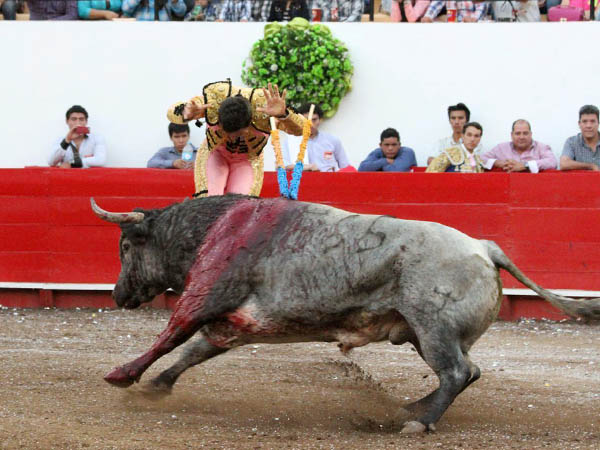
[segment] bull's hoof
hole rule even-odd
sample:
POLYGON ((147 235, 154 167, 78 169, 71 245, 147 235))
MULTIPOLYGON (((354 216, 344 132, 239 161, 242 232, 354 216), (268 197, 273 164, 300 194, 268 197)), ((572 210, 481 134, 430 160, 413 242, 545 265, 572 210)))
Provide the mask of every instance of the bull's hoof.
POLYGON ((403 429, 402 427, 401 433, 407 434, 422 433, 426 431, 427 431, 427 426, 417 421, 410 421, 405 423, 403 429))
POLYGON ((130 386, 137 381, 136 377, 132 376, 122 367, 117 367, 105 376, 104 379, 107 382, 115 386, 122 388, 126 388, 130 386))
POLYGON ((163 382, 157 377, 149 382, 143 384, 140 388, 140 392, 146 397, 152 400, 158 400, 172 393, 172 385, 167 384, 163 382))

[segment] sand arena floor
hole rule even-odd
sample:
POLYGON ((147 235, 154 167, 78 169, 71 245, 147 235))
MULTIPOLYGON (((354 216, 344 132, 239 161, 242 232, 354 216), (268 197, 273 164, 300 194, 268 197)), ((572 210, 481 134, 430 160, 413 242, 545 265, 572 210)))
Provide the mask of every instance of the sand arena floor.
POLYGON ((343 356, 334 344, 322 343, 248 346, 235 349, 183 374, 170 396, 155 401, 144 396, 140 386, 174 361, 179 351, 164 357, 148 370, 140 384, 123 390, 106 384, 101 377, 112 368, 133 359, 146 350, 166 324, 171 312, 164 310, 18 310, 0 309, 0 449, 193 449, 197 448, 254 449, 438 449, 537 449, 600 449, 600 326, 575 323, 523 322, 494 324, 472 350, 472 360, 482 369, 482 378, 460 395, 438 424, 436 433, 406 436, 398 433, 406 416, 401 406, 430 392, 437 384, 437 379, 409 345, 397 347, 383 342, 354 350, 349 358, 343 356))

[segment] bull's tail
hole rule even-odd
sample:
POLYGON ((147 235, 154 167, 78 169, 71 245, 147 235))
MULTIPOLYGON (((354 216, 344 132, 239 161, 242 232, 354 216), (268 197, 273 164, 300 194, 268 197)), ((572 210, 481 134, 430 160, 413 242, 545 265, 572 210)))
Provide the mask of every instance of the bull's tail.
POLYGON ((510 259, 509 259, 498 245, 491 241, 482 240, 487 249, 488 255, 497 267, 502 268, 509 272, 515 278, 538 294, 543 298, 567 314, 572 317, 578 317, 595 320, 600 320, 600 298, 582 299, 575 299, 561 296, 553 293, 539 286, 523 274, 510 259))

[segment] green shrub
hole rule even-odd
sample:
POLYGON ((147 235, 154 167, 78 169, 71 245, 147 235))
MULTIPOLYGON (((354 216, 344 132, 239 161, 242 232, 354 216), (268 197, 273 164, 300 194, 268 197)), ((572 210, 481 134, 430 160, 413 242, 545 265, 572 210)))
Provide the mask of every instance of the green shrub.
POLYGON ((350 60, 347 47, 339 40, 333 37, 329 28, 321 24, 312 25, 303 18, 295 18, 286 25, 271 22, 265 26, 264 37, 254 44, 248 58, 243 64, 242 79, 245 84, 251 87, 264 87, 270 82, 278 85, 280 90, 287 89, 287 103, 296 108, 302 103, 308 102, 321 104, 325 117, 332 117, 338 109, 341 100, 351 88, 351 79, 353 72, 353 66, 350 60))

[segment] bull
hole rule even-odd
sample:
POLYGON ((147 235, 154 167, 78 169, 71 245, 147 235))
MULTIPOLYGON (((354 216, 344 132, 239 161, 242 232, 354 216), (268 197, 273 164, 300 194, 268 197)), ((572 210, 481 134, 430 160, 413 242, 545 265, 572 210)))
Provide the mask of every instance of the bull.
POLYGON ((452 228, 437 223, 396 219, 388 216, 355 214, 323 205, 276 199, 265 199, 236 195, 225 195, 185 201, 162 209, 115 213, 103 210, 91 199, 92 209, 100 218, 121 225, 120 248, 121 271, 112 295, 118 307, 135 308, 170 288, 181 294, 167 326, 145 354, 105 375, 105 381, 122 388, 136 383, 151 364, 198 333, 200 338, 187 345, 178 361, 149 382, 150 388, 169 393, 177 378, 187 369, 240 345, 255 343, 281 343, 314 341, 337 342, 343 353, 372 342, 387 340, 393 344, 411 343, 439 378, 439 387, 425 397, 405 407, 413 416, 403 425, 402 432, 421 432, 435 429, 435 425, 459 393, 480 377, 480 369, 469 359, 469 349, 497 317, 503 293, 499 272, 500 267, 562 311, 577 318, 600 319, 600 299, 576 300, 550 293, 527 278, 494 242, 474 239, 452 228))

